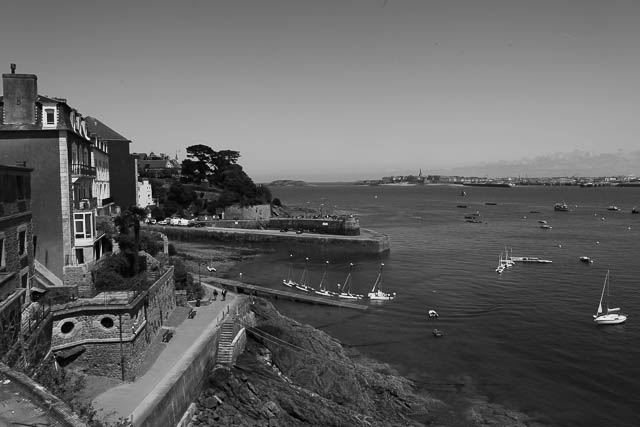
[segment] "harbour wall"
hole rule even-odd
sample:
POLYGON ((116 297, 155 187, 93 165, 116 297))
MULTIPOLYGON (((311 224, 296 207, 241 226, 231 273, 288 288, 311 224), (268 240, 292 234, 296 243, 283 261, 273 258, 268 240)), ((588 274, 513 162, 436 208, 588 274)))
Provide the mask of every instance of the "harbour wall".
POLYGON ((307 251, 309 253, 339 252, 369 254, 379 254, 390 250, 390 241, 388 236, 371 230, 361 229, 360 235, 353 236, 305 233, 299 234, 291 231, 283 232, 272 230, 241 229, 229 228, 224 229, 218 228, 193 228, 170 226, 154 226, 154 230, 158 229, 172 240, 184 242, 220 242, 255 246, 265 244, 285 245, 289 248, 294 248, 307 251))

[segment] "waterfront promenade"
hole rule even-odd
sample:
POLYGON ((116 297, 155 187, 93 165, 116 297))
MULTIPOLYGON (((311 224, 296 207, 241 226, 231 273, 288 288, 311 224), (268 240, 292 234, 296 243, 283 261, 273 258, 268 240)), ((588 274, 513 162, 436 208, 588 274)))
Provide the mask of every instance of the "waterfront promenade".
MULTIPOLYGON (((216 332, 222 319, 227 312, 236 309, 243 297, 229 292, 223 302, 220 296, 209 304, 194 308, 197 313, 195 317, 185 319, 174 328, 174 335, 168 343, 160 343, 161 351, 159 355, 151 354, 155 341, 151 346, 147 359, 155 357, 145 373, 133 382, 121 384, 102 393, 95 398, 92 403, 94 407, 98 412, 98 417, 109 422, 114 422, 121 418, 130 418, 136 426, 136 420, 151 410, 152 403, 165 393, 186 368, 190 361, 201 346, 202 342, 216 332)), ((210 294, 213 287, 206 285, 210 294)))

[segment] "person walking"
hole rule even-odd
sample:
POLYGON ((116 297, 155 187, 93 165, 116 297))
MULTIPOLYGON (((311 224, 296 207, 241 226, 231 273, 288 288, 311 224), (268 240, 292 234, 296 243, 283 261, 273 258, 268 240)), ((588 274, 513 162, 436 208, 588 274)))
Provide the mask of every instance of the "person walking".
POLYGON ((222 296, 222 297, 223 302, 226 298, 227 290, 225 289, 224 288, 221 292, 222 296))
POLYGON ((213 292, 213 300, 216 301, 217 299, 218 293, 217 289, 214 289, 213 292))

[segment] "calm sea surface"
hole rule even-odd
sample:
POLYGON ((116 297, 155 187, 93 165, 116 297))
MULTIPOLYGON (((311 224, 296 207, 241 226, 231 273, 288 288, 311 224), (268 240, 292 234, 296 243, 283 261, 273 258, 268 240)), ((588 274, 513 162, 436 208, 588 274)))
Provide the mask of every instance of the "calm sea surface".
MULTIPOLYGON (((321 329, 370 356, 392 365, 401 373, 441 398, 453 400, 478 393, 492 401, 525 412, 539 421, 554 426, 640 426, 640 215, 631 215, 632 206, 640 205, 640 188, 614 188, 544 187, 493 188, 464 187, 467 196, 460 196, 461 186, 362 186, 329 184, 303 187, 274 187, 271 192, 285 204, 351 211, 359 216, 361 226, 389 235, 392 249, 388 254, 351 257, 294 253, 295 274, 300 274, 308 255, 311 284, 319 282, 324 262, 329 259, 329 284, 343 283, 350 262, 354 262, 353 289, 361 294, 369 291, 382 261, 385 265, 383 290, 398 292, 397 299, 377 305, 367 312, 280 301, 276 305, 282 313, 321 329), (593 321, 607 269, 610 273, 613 306, 619 306, 630 316, 624 325, 596 326, 593 321), (507 246, 515 256, 533 256, 552 260, 553 264, 517 264, 499 276, 495 271, 499 255, 507 246), (563 201, 570 205, 571 212, 553 212, 553 203, 563 201), (462 217, 477 210, 483 223, 467 223, 462 217), (441 315, 437 321, 428 320, 426 312, 433 307, 441 315), (445 332, 444 338, 435 338, 430 331, 436 326, 445 332), (586 254, 595 261, 585 265, 578 258, 586 254), (537 220, 546 220, 552 229, 542 230, 537 220), (607 211, 608 205, 619 205, 621 212, 607 211)), ((290 248, 279 248, 276 252, 240 263, 228 276, 238 278, 240 271, 247 282, 278 288, 287 272, 290 248)))

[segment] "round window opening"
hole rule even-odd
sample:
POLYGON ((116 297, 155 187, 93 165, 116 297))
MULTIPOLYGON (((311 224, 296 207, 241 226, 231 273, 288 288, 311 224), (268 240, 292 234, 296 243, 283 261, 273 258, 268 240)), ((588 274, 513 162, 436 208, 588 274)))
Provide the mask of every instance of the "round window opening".
POLYGON ((74 326, 75 326, 73 322, 65 322, 61 327, 60 329, 63 334, 67 334, 71 332, 74 328, 74 326))
POLYGON ((108 317, 103 317, 100 322, 103 327, 108 329, 113 327, 114 326, 114 322, 112 318, 108 317))

